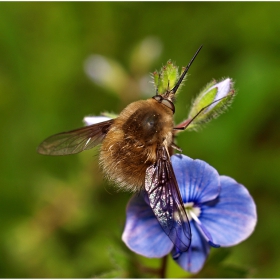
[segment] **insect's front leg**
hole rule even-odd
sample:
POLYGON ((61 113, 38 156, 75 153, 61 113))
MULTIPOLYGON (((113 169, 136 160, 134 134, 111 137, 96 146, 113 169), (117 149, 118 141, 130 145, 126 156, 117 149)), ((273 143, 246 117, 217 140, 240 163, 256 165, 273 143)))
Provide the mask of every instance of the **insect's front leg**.
POLYGON ((200 109, 198 112, 193 118, 189 119, 186 120, 181 123, 173 128, 174 130, 178 130, 181 131, 186 129, 190 124, 191 123, 195 120, 195 118, 199 116, 202 112, 213 104, 218 102, 225 98, 229 98, 231 96, 225 96, 223 97, 218 99, 212 102, 206 106, 200 109))
POLYGON ((181 153, 182 153, 182 149, 173 142, 172 141, 171 147, 176 150, 180 152, 181 153))

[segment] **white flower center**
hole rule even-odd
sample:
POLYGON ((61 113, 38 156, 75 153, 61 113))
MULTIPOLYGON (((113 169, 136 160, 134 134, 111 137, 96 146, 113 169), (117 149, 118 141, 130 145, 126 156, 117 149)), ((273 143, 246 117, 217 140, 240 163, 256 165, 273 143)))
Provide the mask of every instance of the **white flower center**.
POLYGON ((184 205, 189 221, 191 221, 193 219, 198 223, 200 224, 200 222, 198 218, 201 212, 201 211, 200 207, 194 207, 194 203, 192 202, 187 202, 189 203, 184 203, 184 205))

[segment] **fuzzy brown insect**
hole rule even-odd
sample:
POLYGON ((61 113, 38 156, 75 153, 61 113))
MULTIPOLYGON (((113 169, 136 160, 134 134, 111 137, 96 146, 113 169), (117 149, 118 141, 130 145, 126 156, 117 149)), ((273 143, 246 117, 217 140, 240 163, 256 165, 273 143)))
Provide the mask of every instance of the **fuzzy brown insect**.
POLYGON ((161 95, 157 94, 152 98, 131 103, 123 110, 117 118, 78 129, 53 135, 42 142, 37 149, 40 154, 51 155, 65 155, 78 153, 92 148, 101 143, 99 161, 105 175, 122 189, 133 191, 145 190, 151 206, 157 219, 165 232, 170 238, 178 250, 182 252, 187 250, 190 244, 191 236, 191 230, 169 156, 169 150, 173 147, 177 148, 173 141, 176 129, 184 130, 189 123, 182 127, 174 127, 173 116, 175 110, 174 97, 188 70, 201 48, 200 47, 178 80, 175 86, 161 95))

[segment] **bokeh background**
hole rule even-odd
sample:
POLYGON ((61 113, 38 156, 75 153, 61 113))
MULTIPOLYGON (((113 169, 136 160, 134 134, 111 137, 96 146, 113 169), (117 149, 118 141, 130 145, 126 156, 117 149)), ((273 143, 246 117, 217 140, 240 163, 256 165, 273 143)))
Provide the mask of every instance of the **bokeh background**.
MULTIPOLYGON (((149 81, 149 74, 171 59, 181 66, 186 65, 198 47, 203 44, 203 48, 190 70, 190 74, 176 102, 176 122, 184 120, 191 101, 201 88, 213 78, 232 77, 238 93, 230 110, 198 132, 184 132, 178 138, 178 144, 189 157, 205 160, 217 169, 219 173, 230 176, 246 186, 254 198, 257 206, 258 222, 256 229, 250 238, 229 250, 212 249, 209 262, 198 277, 280 277, 280 202, 280 35, 280 3, 202 3, 198 2, 162 3, 89 3, 8 3, 0 2, 0 115, 1 130, 0 145, 1 154, 0 167, 0 277, 153 277, 152 270, 146 267, 158 268, 160 261, 137 256, 127 250, 120 239, 125 220, 125 206, 131 194, 118 192, 104 180, 97 163, 97 151, 88 151, 77 155, 61 157, 48 157, 36 154, 36 148, 43 139, 55 133, 81 127, 83 117, 87 115, 98 115, 104 111, 118 113, 128 102, 154 95, 154 90, 149 81)), ((166 273, 168 277, 188 277, 188 273, 179 268, 170 257, 166 273)))

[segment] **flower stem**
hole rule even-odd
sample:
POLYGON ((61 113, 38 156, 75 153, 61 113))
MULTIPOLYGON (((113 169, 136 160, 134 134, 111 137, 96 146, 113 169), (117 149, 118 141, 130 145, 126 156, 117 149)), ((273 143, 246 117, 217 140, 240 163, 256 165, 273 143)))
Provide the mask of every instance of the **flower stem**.
POLYGON ((159 277, 162 278, 166 278, 166 274, 167 262, 167 255, 163 257, 162 260, 161 266, 159 270, 159 277))

